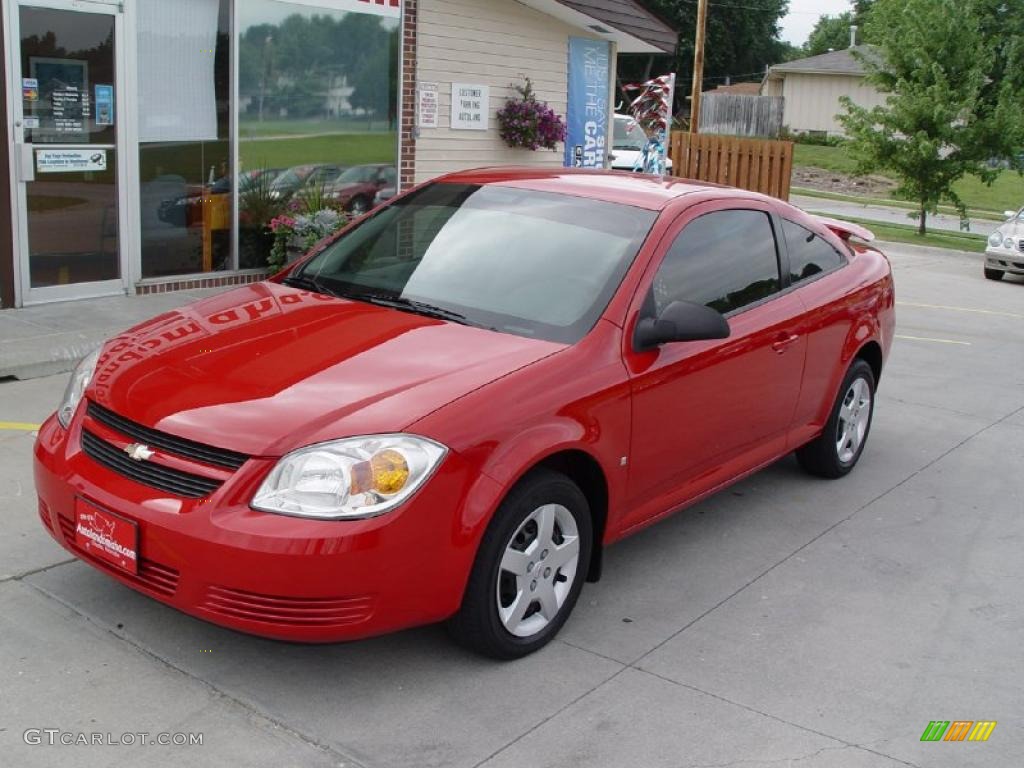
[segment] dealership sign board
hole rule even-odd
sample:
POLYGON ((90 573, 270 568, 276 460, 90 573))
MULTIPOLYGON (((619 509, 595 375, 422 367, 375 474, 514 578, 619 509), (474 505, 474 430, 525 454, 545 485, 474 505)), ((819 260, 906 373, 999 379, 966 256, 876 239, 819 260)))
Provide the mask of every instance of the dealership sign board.
POLYGON ((564 163, 568 167, 601 168, 605 166, 607 153, 610 80, 610 44, 606 41, 572 37, 569 41, 567 128, 564 163))

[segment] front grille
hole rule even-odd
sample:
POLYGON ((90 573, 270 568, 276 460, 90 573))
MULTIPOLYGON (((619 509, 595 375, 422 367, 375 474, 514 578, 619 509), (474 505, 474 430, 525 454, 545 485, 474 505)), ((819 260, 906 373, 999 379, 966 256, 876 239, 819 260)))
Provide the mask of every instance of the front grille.
POLYGON ((54 532, 49 509, 42 499, 38 499, 38 512, 41 520, 45 527, 52 533, 54 532))
POLYGON ((76 545, 75 540, 74 521, 60 515, 59 520, 62 533, 67 544, 80 558, 108 572, 116 574, 154 593, 170 598, 175 594, 179 578, 179 571, 139 556, 137 561, 138 567, 137 574, 117 569, 98 559, 93 557, 76 545))
POLYGON ((1023 252, 1024 252, 1024 238, 1022 238, 1018 240, 1018 249, 1023 252))
POLYGON ((87 415, 100 423, 149 446, 154 446, 171 453, 204 463, 236 470, 242 466, 249 457, 244 454, 203 444, 143 426, 121 416, 89 400, 87 407, 87 415))
POLYGON ((301 598, 265 595, 214 585, 208 587, 202 607, 212 612, 234 618, 286 626, 317 626, 324 627, 350 625, 366 620, 373 612, 373 598, 368 596, 327 598, 301 598))
POLYGON ((137 461, 131 458, 123 451, 103 440, 87 430, 83 430, 81 439, 83 451, 96 462, 119 474, 140 483, 180 496, 191 498, 204 498, 221 486, 221 481, 181 471, 149 461, 137 461))

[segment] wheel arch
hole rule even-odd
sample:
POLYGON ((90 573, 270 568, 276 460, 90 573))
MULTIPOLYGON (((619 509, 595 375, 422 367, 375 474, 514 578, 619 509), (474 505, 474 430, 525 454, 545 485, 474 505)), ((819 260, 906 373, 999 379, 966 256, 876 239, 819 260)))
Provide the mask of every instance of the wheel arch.
POLYGON ((603 539, 607 524, 608 512, 608 485, 606 476, 599 462, 590 454, 583 450, 571 448, 561 450, 546 457, 532 466, 530 470, 539 467, 551 469, 567 476, 576 484, 587 499, 592 523, 593 537, 590 560, 587 566, 587 580, 593 582, 600 578, 603 559, 603 539))
POLYGON ((868 363, 872 370, 877 388, 881 377, 883 366, 883 352, 880 344, 876 339, 871 339, 862 345, 854 355, 854 359, 861 359, 868 363))

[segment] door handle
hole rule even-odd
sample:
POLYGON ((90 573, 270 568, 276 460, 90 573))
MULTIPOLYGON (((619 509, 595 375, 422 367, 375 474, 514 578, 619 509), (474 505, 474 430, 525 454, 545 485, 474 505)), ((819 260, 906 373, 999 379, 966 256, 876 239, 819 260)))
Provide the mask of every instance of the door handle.
POLYGON ((799 336, 794 334, 795 335, 781 335, 771 346, 774 351, 779 354, 783 354, 790 346, 799 340, 799 336))

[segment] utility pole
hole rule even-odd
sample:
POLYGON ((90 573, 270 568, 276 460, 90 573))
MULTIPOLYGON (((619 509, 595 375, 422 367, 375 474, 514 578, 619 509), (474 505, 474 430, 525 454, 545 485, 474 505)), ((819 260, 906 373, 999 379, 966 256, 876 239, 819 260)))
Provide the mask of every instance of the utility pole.
POLYGON ((699 124, 704 64, 705 37, 708 0, 699 0, 698 4, 695 47, 693 81, 691 97, 691 107, 690 134, 697 134, 699 130, 699 124))

